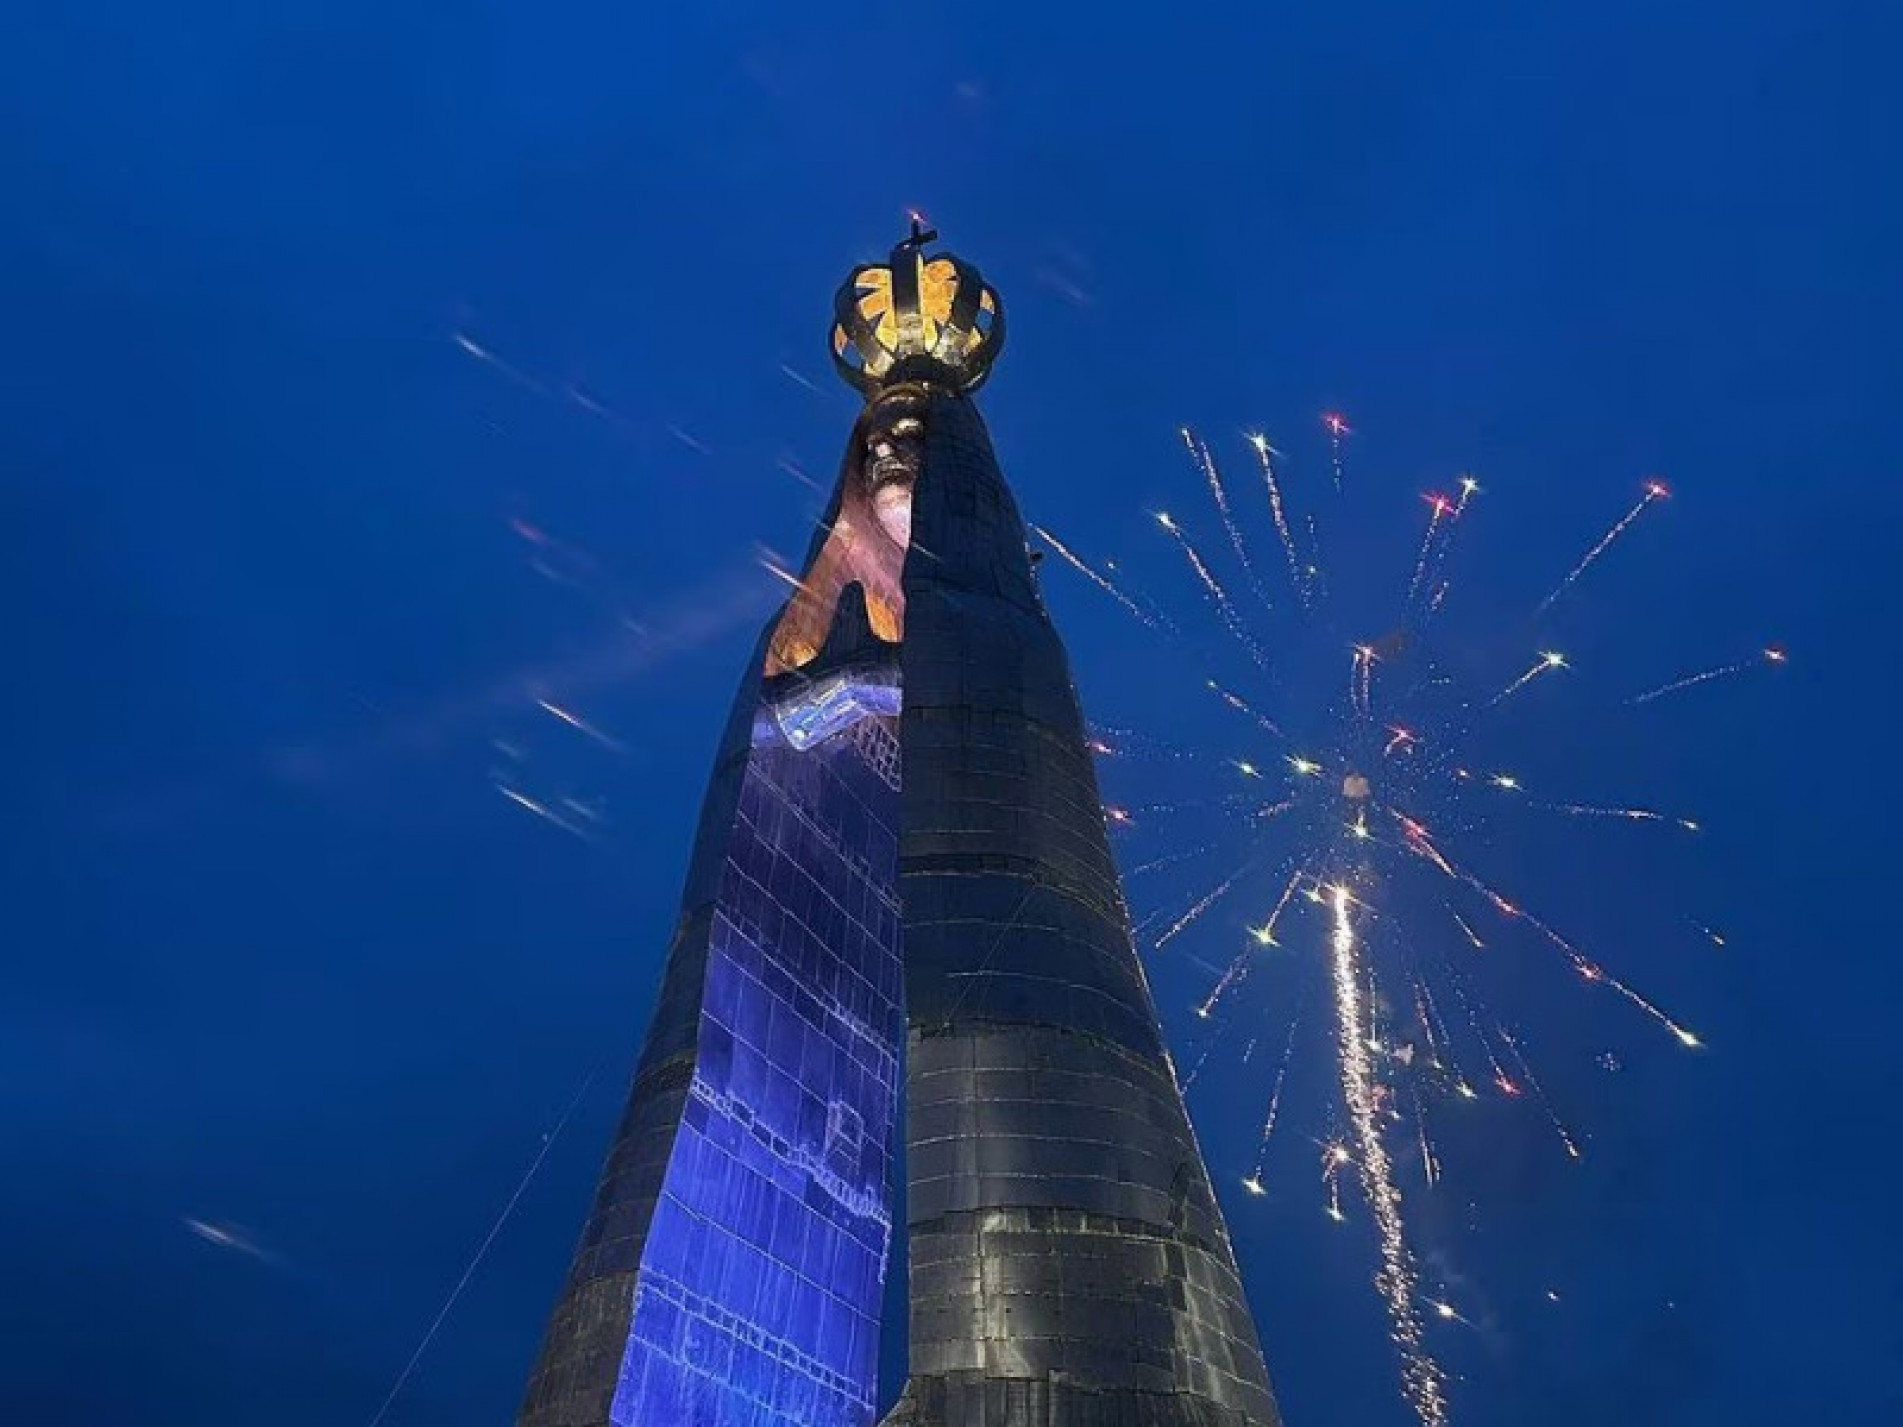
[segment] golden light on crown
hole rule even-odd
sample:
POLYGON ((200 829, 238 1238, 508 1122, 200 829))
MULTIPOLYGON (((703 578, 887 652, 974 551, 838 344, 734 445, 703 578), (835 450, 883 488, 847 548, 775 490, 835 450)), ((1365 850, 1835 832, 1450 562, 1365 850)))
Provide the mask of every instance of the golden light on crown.
POLYGON ((927 255, 923 247, 937 237, 914 218, 911 235, 892 249, 886 264, 858 267, 837 291, 831 344, 835 366, 846 381, 869 396, 892 382, 912 380, 950 384, 963 393, 975 390, 985 380, 1004 342, 1004 318, 997 292, 985 284, 977 268, 950 254, 927 255))

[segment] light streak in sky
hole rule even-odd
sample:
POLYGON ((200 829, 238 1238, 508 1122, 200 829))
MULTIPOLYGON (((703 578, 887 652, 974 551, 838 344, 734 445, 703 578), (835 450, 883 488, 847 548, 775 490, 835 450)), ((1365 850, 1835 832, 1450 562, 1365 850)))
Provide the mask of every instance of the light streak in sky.
POLYGON ((811 392, 817 394, 824 395, 822 388, 796 369, 783 361, 779 366, 779 371, 793 382, 811 392))
POLYGON ((1147 612, 1108 578, 1097 571, 1041 525, 1030 523, 1031 530, 1065 561, 1099 588, 1113 598, 1140 622, 1153 629, 1161 630, 1165 627, 1161 620, 1147 612))
POLYGON ((514 804, 557 827, 585 841, 592 841, 592 833, 569 817, 534 798, 505 783, 499 781, 494 784, 497 791, 514 804))
POLYGON ((1763 650, 1760 655, 1684 676, 1631 698, 1628 702, 1633 705, 1643 705, 1672 694, 1714 681, 1737 676, 1767 665, 1781 665, 1788 661, 1788 654, 1780 647, 1772 646, 1763 650))
POLYGON ((1639 501, 1610 527, 1538 606, 1535 616, 1542 615, 1571 587, 1640 516, 1652 503, 1669 497, 1670 492, 1662 482, 1654 480, 1647 483, 1639 501))
POLYGON ((807 591, 809 587, 800 577, 787 568, 777 553, 764 547, 757 547, 756 554, 759 567, 796 591, 807 591))
POLYGON ((272 1266, 282 1266, 279 1257, 263 1246, 254 1235, 231 1224, 214 1222, 187 1216, 182 1221, 185 1227, 197 1237, 216 1247, 230 1251, 272 1266))
POLYGON ((624 745, 575 713, 544 698, 536 698, 537 706, 558 720, 612 751, 618 753, 624 751, 624 745))
MULTIPOLYGON (((635 423, 580 386, 572 384, 562 387, 558 393, 547 383, 508 361, 463 330, 451 333, 451 339, 462 352, 524 390, 540 398, 553 401, 563 399, 590 415, 601 419, 626 432, 635 432, 635 423)), ((692 445, 699 445, 672 428, 692 445)))
POLYGON ((775 468, 789 476, 810 490, 821 495, 826 495, 825 488, 808 474, 796 461, 789 456, 782 455, 775 461, 775 468))
POLYGON ((548 390, 542 383, 506 361, 465 332, 459 331, 452 334, 452 339, 457 347, 477 361, 488 366, 516 384, 540 396, 548 396, 548 390))
POLYGON ((669 424, 666 429, 668 434, 685 447, 703 456, 711 454, 710 448, 679 424, 669 424))

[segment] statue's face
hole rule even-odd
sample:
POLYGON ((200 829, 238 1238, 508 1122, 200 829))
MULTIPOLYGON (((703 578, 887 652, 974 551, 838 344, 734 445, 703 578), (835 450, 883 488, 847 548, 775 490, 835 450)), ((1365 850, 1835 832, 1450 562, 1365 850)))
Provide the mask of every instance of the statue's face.
POLYGON ((903 415, 874 428, 867 439, 863 469, 872 508, 882 530, 901 549, 908 548, 910 542, 913 488, 922 466, 924 451, 924 426, 917 416, 903 415))

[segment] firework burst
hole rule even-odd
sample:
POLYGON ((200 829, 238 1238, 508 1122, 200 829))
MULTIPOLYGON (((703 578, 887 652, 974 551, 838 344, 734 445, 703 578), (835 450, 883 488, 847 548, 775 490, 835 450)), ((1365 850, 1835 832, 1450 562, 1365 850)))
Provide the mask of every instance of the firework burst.
MULTIPOLYGON (((1275 1197, 1273 1146, 1303 1077, 1304 1045, 1324 1046, 1333 1086, 1322 1147, 1322 1208, 1337 1222, 1366 1218, 1375 1244, 1375 1282, 1399 1361, 1401 1391, 1424 1427, 1449 1422, 1448 1379, 1429 1341, 1438 1321, 1466 1322, 1424 1272, 1401 1186, 1411 1175, 1430 1194, 1462 1165, 1442 1154, 1428 1123, 1433 1106, 1496 1098, 1549 1131, 1567 1162, 1583 1160, 1585 1139, 1535 1066, 1528 1039, 1488 1009, 1473 973, 1503 958, 1549 957, 1581 987, 1613 997, 1691 1051, 1703 1042, 1684 1022, 1484 875, 1488 828, 1500 818, 1551 817, 1698 828, 1696 821, 1627 802, 1530 797, 1517 775, 1470 762, 1465 749, 1485 742, 1500 706, 1572 665, 1550 648, 1469 691, 1429 641, 1449 588, 1448 572, 1481 483, 1461 475, 1454 494, 1427 494, 1427 524, 1400 593, 1398 623, 1379 639, 1349 642, 1347 679, 1333 673, 1316 709, 1289 708, 1296 683, 1272 676, 1265 649, 1302 641, 1326 643, 1340 659, 1315 513, 1294 510, 1293 497, 1337 499, 1346 419, 1326 416, 1327 471, 1302 488, 1266 437, 1250 436, 1263 480, 1250 501, 1225 488, 1210 449, 1185 429, 1182 436, 1235 554, 1239 576, 1261 595, 1248 545, 1252 525, 1279 546, 1291 591, 1272 627, 1247 621, 1213 564, 1171 515, 1155 521, 1181 553, 1229 648, 1243 651, 1256 671, 1236 680, 1219 675, 1225 644, 1206 650, 1199 686, 1238 714, 1241 737, 1274 740, 1258 754, 1181 758, 1182 768, 1241 782, 1243 792, 1198 799, 1176 782, 1169 803, 1143 806, 1135 838, 1187 808, 1221 808, 1233 831, 1202 843, 1193 857, 1165 846, 1132 870, 1196 876, 1137 926, 1152 951, 1207 942, 1243 903, 1258 907, 1239 943, 1213 960, 1171 954, 1178 966, 1208 965, 1211 978, 1189 1004, 1200 1036, 1187 1082, 1208 1074, 1225 1046, 1264 1092, 1242 1188, 1251 1196, 1275 1197), (1309 993, 1326 998, 1329 1035, 1300 1036, 1309 993), (1255 1053, 1281 1041, 1280 1059, 1255 1053)), ((1540 606, 1542 613, 1568 592, 1667 490, 1657 481, 1591 545, 1540 606)), ((1786 659, 1775 646, 1756 657, 1686 675, 1630 700, 1638 705, 1786 659)), ((1140 609, 1094 570, 1071 563, 1133 615, 1140 609)), ((1179 650, 1197 639, 1187 622, 1173 630, 1179 650)))

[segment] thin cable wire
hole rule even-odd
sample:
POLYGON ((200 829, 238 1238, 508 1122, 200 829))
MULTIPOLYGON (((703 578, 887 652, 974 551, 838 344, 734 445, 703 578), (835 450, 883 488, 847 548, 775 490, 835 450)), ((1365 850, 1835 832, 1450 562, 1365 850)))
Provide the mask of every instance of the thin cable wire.
POLYGON ((590 1088, 599 1068, 599 1063, 589 1069, 580 1087, 549 1133, 432 1322, 370 1422, 368 1427, 379 1427, 462 1293, 469 1283, 566 1125, 590 1088))

